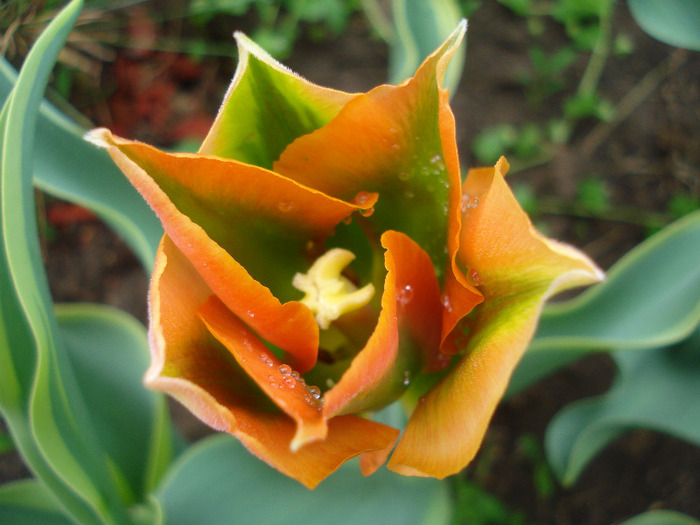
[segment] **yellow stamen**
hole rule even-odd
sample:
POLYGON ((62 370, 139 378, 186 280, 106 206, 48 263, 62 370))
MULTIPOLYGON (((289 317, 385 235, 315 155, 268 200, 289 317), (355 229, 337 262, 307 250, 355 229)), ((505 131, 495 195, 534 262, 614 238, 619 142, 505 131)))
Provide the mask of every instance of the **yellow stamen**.
POLYGON ((292 286, 306 294, 301 300, 315 315, 318 324, 321 329, 328 329, 331 322, 337 319, 344 314, 360 308, 368 303, 374 295, 374 287, 371 283, 359 289, 345 277, 340 274, 356 256, 348 250, 335 248, 330 250, 316 260, 306 274, 297 273, 293 279, 292 286))

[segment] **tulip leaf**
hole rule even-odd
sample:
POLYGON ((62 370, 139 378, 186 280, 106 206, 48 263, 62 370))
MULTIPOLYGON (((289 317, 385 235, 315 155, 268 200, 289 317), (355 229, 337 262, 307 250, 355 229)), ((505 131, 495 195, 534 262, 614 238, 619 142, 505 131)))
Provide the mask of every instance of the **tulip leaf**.
MULTIPOLYGON (((460 10, 455 0, 392 0, 392 9, 394 24, 394 38, 390 45, 389 66, 389 77, 391 83, 397 84, 412 76, 422 61, 440 45, 459 23, 461 18, 460 10)), ((462 46, 456 52, 446 73, 445 84, 452 93, 456 92, 466 56, 466 46, 462 46)))
POLYGON ((56 306, 56 313, 65 345, 92 422, 95 426, 102 451, 110 458, 113 468, 126 483, 131 502, 137 502, 141 495, 152 491, 164 470, 170 463, 175 450, 165 397, 144 388, 141 379, 148 366, 148 346, 145 328, 131 316, 119 310, 107 306, 92 304, 64 304, 56 306))
POLYGON ((552 468, 565 485, 571 485, 589 462, 600 450, 625 431, 635 428, 647 428, 670 434, 700 446, 700 405, 696 402, 700 397, 700 327, 691 337, 672 347, 627 352, 621 351, 612 354, 619 368, 619 374, 614 385, 607 394, 573 403, 558 413, 548 427, 545 444, 546 452, 552 468))
POLYGON ((204 523, 209 525, 228 524, 234 515, 236 522, 261 524, 302 523, 308 525, 376 523, 379 515, 385 525, 439 524, 448 522, 451 511, 446 486, 436 480, 398 476, 383 468, 368 478, 363 478, 355 461, 344 465, 314 490, 310 491, 262 463, 228 435, 216 435, 193 445, 174 465, 158 493, 166 512, 169 525, 204 523))
POLYGON ((700 211, 695 212, 675 222, 633 249, 611 268, 606 282, 589 289, 573 300, 549 305, 542 315, 536 336, 511 382, 510 394, 590 351, 635 350, 662 347, 679 342, 691 333, 700 320, 700 211))
MULTIPOLYGON (((33 156, 35 186, 52 195, 80 205, 93 211, 126 240, 141 261, 145 269, 150 272, 153 266, 157 246, 162 234, 162 228, 155 215, 114 164, 107 153, 86 142, 82 137, 85 131, 49 103, 43 100, 39 112, 33 156)), ((0 101, 8 96, 16 81, 17 74, 4 58, 0 57, 0 101)))
POLYGON ((34 130, 40 105, 50 72, 82 7, 82 0, 73 0, 55 18, 37 40, 28 55, 12 92, 5 103, 0 120, 1 143, 0 244, 0 272, 3 283, 3 305, 13 310, 2 314, 1 344, 3 383, 9 379, 10 387, 4 387, 0 401, 3 413, 17 447, 32 470, 60 500, 71 517, 82 523, 108 523, 127 520, 126 513, 119 503, 119 487, 110 473, 110 466, 98 449, 95 435, 61 340, 57 338, 58 328, 40 253, 33 200, 32 169, 34 130))
POLYGON ((620 523, 620 525, 700 525, 700 521, 690 516, 679 512, 668 510, 651 510, 635 516, 620 523))
POLYGON ((663 42, 675 46, 700 51, 700 3, 696 0, 628 0, 629 9, 634 19, 644 31, 653 37, 663 42))
POLYGON ((0 487, 0 523, 13 523, 25 525, 68 525, 72 522, 63 514, 61 506, 52 493, 38 480, 26 479, 5 484, 0 487))

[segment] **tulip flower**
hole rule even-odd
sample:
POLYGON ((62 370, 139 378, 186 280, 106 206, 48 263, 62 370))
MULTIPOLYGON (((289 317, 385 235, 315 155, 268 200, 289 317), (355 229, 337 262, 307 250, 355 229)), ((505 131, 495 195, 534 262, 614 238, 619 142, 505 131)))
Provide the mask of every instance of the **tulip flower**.
POLYGON ((602 280, 603 274, 582 252, 539 235, 503 180, 509 164, 502 158, 494 167, 471 170, 462 183, 456 143, 454 118, 442 83, 446 67, 467 29, 464 21, 408 80, 397 86, 384 85, 358 95, 315 86, 279 64, 245 36, 237 33, 240 65, 213 125, 197 154, 167 153, 145 144, 117 137, 104 129, 92 130, 87 139, 105 148, 159 217, 166 232, 159 247, 149 292, 151 365, 145 377, 146 386, 169 393, 209 426, 236 436, 254 455, 311 489, 351 457, 359 456, 362 472, 369 475, 389 459, 388 468, 403 474, 442 478, 461 470, 474 456, 513 371, 533 335, 543 303, 558 291, 602 280), (410 416, 404 432, 373 420, 372 414, 400 399, 410 416))

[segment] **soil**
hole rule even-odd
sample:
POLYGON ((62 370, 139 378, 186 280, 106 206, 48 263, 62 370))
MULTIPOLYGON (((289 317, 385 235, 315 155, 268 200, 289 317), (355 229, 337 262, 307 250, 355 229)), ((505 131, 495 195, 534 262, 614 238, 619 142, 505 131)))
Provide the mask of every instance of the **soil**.
MULTIPOLYGON (((538 214, 537 221, 552 236, 578 246, 607 268, 649 233, 643 213, 657 213, 666 218, 669 199, 679 193, 700 197, 700 55, 667 46, 644 34, 630 17, 623 2, 615 10, 615 33, 628 35, 635 47, 632 56, 611 57, 602 74, 599 93, 613 103, 622 100, 648 73, 661 64, 655 85, 618 126, 604 125, 591 118, 576 125, 571 143, 556 150, 551 161, 510 175, 511 184, 528 184, 544 200, 553 198, 571 207, 538 214), (581 217, 576 208, 578 182, 591 176, 605 181, 613 211, 625 210, 621 220, 581 217)), ((633 431, 610 446, 590 464, 579 481, 571 488, 554 487, 548 494, 537 490, 534 480, 537 465, 523 449, 523 436, 531 437, 541 445, 546 426, 556 412, 574 400, 606 392, 616 371, 607 356, 591 356, 549 377, 501 405, 490 428, 482 452, 463 475, 473 479, 528 523, 585 524, 616 523, 651 508, 675 509, 700 519, 700 449, 676 439, 645 430, 633 431)), ((99 90, 78 77, 71 101, 92 121, 124 135, 164 146, 203 136, 233 75, 235 60, 211 56, 198 61, 169 52, 142 52, 124 48, 117 50, 115 60, 102 66, 99 90)), ((464 167, 477 165, 470 146, 479 132, 498 124, 546 123, 560 115, 561 102, 581 76, 589 56, 585 52, 561 78, 569 89, 531 105, 518 78, 532 69, 526 49, 534 43, 545 41, 548 49, 556 49, 568 40, 560 25, 547 23, 544 36, 532 36, 522 19, 492 0, 485 0, 469 21, 468 56, 463 79, 453 101, 461 157, 464 167)), ((120 306, 146 323, 145 296, 148 278, 124 243, 93 218, 48 197, 44 201, 51 232, 45 243, 47 269, 55 301, 94 301, 120 306)), ((285 64, 314 82, 347 91, 366 91, 386 80, 388 50, 359 15, 354 17, 342 35, 330 41, 299 40, 285 64)), ((232 28, 251 31, 256 19, 220 17, 209 30, 213 38, 228 39, 232 28)), ((134 34, 147 38, 180 33, 183 23, 149 24, 147 19, 134 34)), ((0 460, 0 478, 9 479, 29 475, 7 454, 0 460)), ((176 418, 185 434, 193 440, 207 431, 178 409, 176 418)))

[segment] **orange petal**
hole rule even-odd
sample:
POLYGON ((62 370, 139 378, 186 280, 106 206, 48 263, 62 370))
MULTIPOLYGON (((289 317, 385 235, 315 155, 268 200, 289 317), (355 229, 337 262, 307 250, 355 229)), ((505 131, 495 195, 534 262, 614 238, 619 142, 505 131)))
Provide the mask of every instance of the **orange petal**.
POLYGON ((159 248, 150 292, 151 326, 149 333, 153 360, 144 380, 149 387, 168 392, 208 425, 236 436, 251 452, 278 470, 312 488, 348 459, 367 452, 391 450, 398 436, 398 430, 354 416, 340 416, 329 421, 326 439, 309 444, 294 452, 289 448, 297 432, 295 421, 277 409, 244 372, 229 351, 214 339, 197 316, 197 309, 212 295, 206 284, 169 238, 165 237, 159 248))
POLYGON ((322 402, 311 393, 305 384, 300 381, 290 366, 283 363, 218 299, 213 296, 199 309, 198 314, 214 337, 228 349, 245 372, 257 385, 279 408, 296 422, 297 430, 290 447, 295 451, 306 444, 326 437, 327 431, 326 421, 322 414, 322 402))
POLYGON ((387 271, 381 303, 382 307, 377 325, 366 345, 354 359, 337 384, 324 395, 324 413, 330 417, 337 414, 356 413, 381 407, 394 400, 405 391, 414 375, 426 367, 435 368, 433 360, 439 359, 440 313, 439 288, 431 260, 425 252, 407 236, 399 232, 389 231, 382 236, 382 245, 386 248, 385 263, 387 271))
MULTIPOLYGON (((308 268, 306 251, 309 239, 323 239, 345 217, 358 207, 333 199, 263 169, 219 158, 181 154, 167 154, 147 145, 114 137, 106 130, 93 130, 90 139, 105 147, 122 170, 158 214, 166 232, 192 263, 218 297, 262 337, 293 355, 296 366, 305 372, 315 364, 318 341, 318 328, 311 312, 303 304, 292 301, 282 305, 277 296, 293 297, 299 294, 291 286, 293 275, 308 268)), ((371 206, 377 196, 369 196, 365 206, 371 206)))
POLYGON ((215 121, 199 151, 203 154, 211 154, 269 168, 288 144, 298 137, 307 134, 329 122, 354 95, 314 85, 291 71, 276 61, 261 48, 238 31, 235 35, 238 44, 239 60, 236 72, 215 121))
POLYGON ((380 197, 372 215, 363 220, 371 226, 369 230, 378 237, 383 231, 396 230, 407 234, 429 253, 438 272, 442 272, 445 266, 446 226, 449 201, 458 202, 460 180, 454 140, 443 144, 444 115, 450 115, 447 93, 441 86, 447 64, 461 42, 466 27, 462 24, 435 53, 422 64, 414 77, 398 86, 381 86, 348 102, 329 124, 292 142, 274 165, 275 170, 303 184, 340 199, 349 201, 366 191, 379 193, 380 197))
POLYGON ((476 454, 493 413, 506 388, 509 378, 532 337, 544 302, 558 291, 603 280, 603 274, 585 255, 575 249, 546 239, 535 230, 526 214, 522 211, 503 178, 507 165, 504 159, 494 168, 470 171, 465 182, 465 193, 471 199, 478 198, 477 206, 467 208, 463 217, 459 262, 479 283, 485 299, 475 310, 470 327, 470 338, 465 354, 445 378, 418 404, 388 465, 390 469, 405 474, 443 478, 462 469, 476 454))

